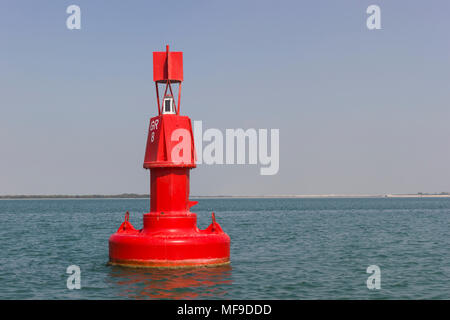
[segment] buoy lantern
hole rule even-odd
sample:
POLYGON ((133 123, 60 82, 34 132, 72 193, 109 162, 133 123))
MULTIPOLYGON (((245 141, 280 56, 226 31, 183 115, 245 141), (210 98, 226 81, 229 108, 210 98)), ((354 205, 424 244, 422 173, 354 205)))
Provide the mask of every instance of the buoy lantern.
POLYGON ((125 213, 125 219, 117 231, 109 238, 109 264, 138 267, 182 267, 229 264, 230 260, 230 239, 215 220, 214 211, 212 215, 212 223, 204 230, 197 229, 197 215, 189 210, 199 202, 189 200, 189 180, 190 170, 196 167, 194 142, 190 117, 180 115, 181 84, 183 80, 183 52, 170 52, 168 45, 165 52, 153 52, 153 74, 156 90, 158 109, 158 116, 151 118, 143 168, 150 169, 150 211, 143 216, 143 229, 136 230, 129 221, 129 213, 125 213), (159 89, 160 84, 165 87, 161 105, 159 89), (178 86, 178 100, 174 99, 174 91, 178 86))

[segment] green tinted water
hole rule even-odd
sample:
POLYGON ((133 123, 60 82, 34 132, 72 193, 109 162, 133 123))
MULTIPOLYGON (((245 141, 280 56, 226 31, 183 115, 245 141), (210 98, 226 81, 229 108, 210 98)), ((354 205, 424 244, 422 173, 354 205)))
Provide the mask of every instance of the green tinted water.
POLYGON ((157 298, 230 299, 450 299, 450 198, 421 199, 201 199, 193 211, 198 214, 199 228, 205 228, 210 223, 211 211, 215 211, 217 220, 231 238, 231 267, 169 270, 153 269, 131 269, 108 266, 108 238, 120 226, 126 210, 130 211, 130 220, 136 228, 142 228, 142 213, 148 211, 149 201, 141 199, 31 200, 0 200, 0 217, 2 221, 0 232, 0 299, 140 299, 157 298), (381 290, 369 290, 366 285, 367 276, 366 267, 375 264, 381 268, 381 290), (68 290, 66 267, 77 264, 81 269, 81 290, 68 290))

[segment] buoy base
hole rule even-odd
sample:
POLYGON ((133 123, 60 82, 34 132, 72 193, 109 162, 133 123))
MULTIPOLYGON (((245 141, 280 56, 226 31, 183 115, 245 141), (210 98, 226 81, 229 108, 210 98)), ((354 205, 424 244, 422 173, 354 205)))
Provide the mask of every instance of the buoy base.
POLYGON ((213 223, 204 230, 199 230, 196 226, 196 215, 192 213, 184 214, 161 215, 153 213, 144 214, 144 229, 136 230, 129 222, 127 217, 117 231, 109 238, 109 264, 131 267, 176 268, 225 265, 230 263, 230 239, 213 217, 213 223))
POLYGON ((231 264, 229 258, 220 258, 218 259, 205 259, 183 260, 176 261, 166 260, 121 260, 111 259, 108 263, 109 265, 118 266, 137 268, 181 268, 204 267, 214 267, 227 265, 231 264))

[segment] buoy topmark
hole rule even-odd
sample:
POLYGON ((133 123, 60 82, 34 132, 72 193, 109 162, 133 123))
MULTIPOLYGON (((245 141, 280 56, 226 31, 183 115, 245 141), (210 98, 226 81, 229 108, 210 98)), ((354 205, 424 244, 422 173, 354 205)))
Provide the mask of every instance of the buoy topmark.
POLYGON ((158 116, 151 118, 143 168, 150 169, 150 212, 144 214, 143 229, 136 230, 129 221, 129 215, 127 211, 124 221, 116 232, 109 238, 109 264, 139 267, 180 267, 229 264, 230 258, 230 239, 215 220, 215 216, 212 212, 212 222, 204 231, 197 228, 197 215, 189 211, 198 201, 189 201, 189 178, 190 170, 195 167, 195 150, 190 117, 180 115, 181 84, 183 80, 183 67, 182 52, 170 52, 168 45, 165 52, 153 52, 153 74, 156 90, 158 109, 158 116), (159 88, 160 84, 165 87, 161 103, 159 88), (173 92, 178 87, 177 100, 173 92))

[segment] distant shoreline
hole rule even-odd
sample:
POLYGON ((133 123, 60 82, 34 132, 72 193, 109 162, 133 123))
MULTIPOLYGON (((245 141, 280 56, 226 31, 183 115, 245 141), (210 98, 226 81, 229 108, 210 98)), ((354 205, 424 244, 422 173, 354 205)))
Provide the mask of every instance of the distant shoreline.
MULTIPOLYGON (((450 193, 441 192, 443 193, 429 193, 407 194, 336 194, 314 195, 281 195, 249 196, 227 195, 203 196, 191 196, 191 198, 206 199, 265 199, 263 198, 272 199, 285 199, 332 198, 450 198, 450 193)), ((105 195, 29 195, 6 195, 0 196, 0 200, 11 200, 18 199, 16 200, 50 199, 109 199, 148 199, 150 194, 141 194, 125 193, 127 194, 105 195)))

